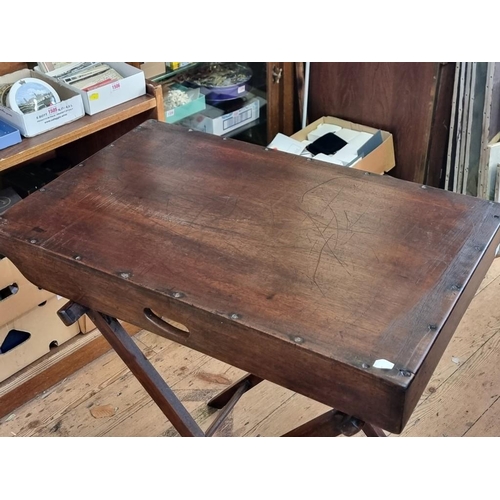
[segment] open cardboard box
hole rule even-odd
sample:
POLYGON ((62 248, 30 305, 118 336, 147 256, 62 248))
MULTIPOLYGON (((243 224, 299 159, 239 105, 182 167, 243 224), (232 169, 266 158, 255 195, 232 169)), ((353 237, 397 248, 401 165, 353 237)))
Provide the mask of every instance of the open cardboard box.
POLYGON ((81 332, 76 322, 69 327, 65 326, 59 318, 57 314, 58 309, 65 303, 54 297, 40 307, 36 307, 12 322, 0 327, 0 345, 5 345, 7 336, 14 330, 28 337, 11 349, 0 353, 0 382, 16 373, 49 352, 51 347, 63 344, 81 332))
POLYGON ((50 79, 51 85, 56 82, 64 87, 77 93, 81 96, 85 111, 88 115, 92 115, 128 101, 145 94, 146 90, 145 76, 143 71, 123 62, 106 62, 106 64, 117 71, 123 78, 120 80, 101 86, 89 91, 81 90, 68 84, 60 82, 52 76, 53 72, 43 74, 38 66, 34 67, 38 75, 42 74, 50 79))
MULTIPOLYGON (((351 167, 352 168, 379 174, 383 174, 394 168, 395 164, 393 137, 389 132, 384 131, 380 131, 381 133, 383 142, 374 150, 351 167)), ((367 132, 375 135, 379 130, 375 128, 369 127, 333 117, 326 116, 315 121, 303 129, 292 135, 291 138, 300 141, 307 140, 307 135, 314 130, 321 124, 332 124, 337 125, 342 128, 346 128, 360 132, 367 132)))
POLYGON ((1 119, 19 130, 24 137, 32 137, 48 131, 81 118, 85 114, 82 99, 80 95, 70 88, 66 88, 44 75, 34 71, 26 69, 23 69, 0 77, 0 84, 7 83, 14 83, 23 78, 37 78, 44 81, 53 87, 59 95, 61 102, 41 110, 26 114, 22 114, 7 107, 0 105, 0 119, 1 119))

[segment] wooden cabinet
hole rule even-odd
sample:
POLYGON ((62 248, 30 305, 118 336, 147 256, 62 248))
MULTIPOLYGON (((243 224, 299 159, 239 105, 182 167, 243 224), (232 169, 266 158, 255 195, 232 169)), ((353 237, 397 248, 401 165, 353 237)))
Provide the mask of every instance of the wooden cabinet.
POLYGON ((367 63, 311 63, 308 117, 310 122, 326 114, 389 131, 394 135, 396 166, 390 174, 403 179, 438 186, 442 167, 446 159, 446 147, 450 121, 451 101, 454 73, 454 63, 403 63, 371 62, 367 63))
POLYGON ((294 131, 294 96, 295 64, 290 62, 248 62, 246 63, 189 63, 185 66, 167 72, 152 79, 156 83, 161 84, 165 99, 173 84, 185 84, 187 79, 217 64, 230 65, 238 64, 250 70, 251 77, 246 86, 242 86, 242 97, 230 95, 225 95, 219 99, 211 99, 210 95, 206 95, 207 109, 199 112, 199 116, 207 116, 210 111, 219 110, 221 114, 228 115, 232 113, 237 117, 238 110, 243 109, 248 102, 257 96, 260 106, 258 118, 243 120, 235 129, 232 125, 229 132, 221 135, 261 145, 267 145, 279 131, 290 136, 294 131))

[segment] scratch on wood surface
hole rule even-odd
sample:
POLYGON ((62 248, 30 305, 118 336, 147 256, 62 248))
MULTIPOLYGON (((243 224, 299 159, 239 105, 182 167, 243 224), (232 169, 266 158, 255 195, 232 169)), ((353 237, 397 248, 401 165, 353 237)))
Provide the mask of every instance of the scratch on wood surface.
POLYGON ((301 198, 301 202, 303 202, 306 195, 319 188, 322 186, 327 184, 337 179, 340 179, 345 177, 343 176, 336 176, 313 187, 307 190, 303 193, 301 198))
POLYGON ((324 243, 319 253, 318 258, 315 269, 313 275, 313 281, 319 288, 319 284, 317 283, 316 278, 317 273, 325 246, 327 246, 330 251, 331 255, 335 258, 346 272, 351 276, 353 276, 347 267, 336 254, 334 250, 330 247, 329 242, 332 237, 336 235, 337 239, 334 247, 336 250, 338 239, 339 233, 338 220, 334 211, 332 218, 330 221, 330 224, 334 218, 337 222, 337 226, 335 232, 327 238, 325 238, 324 234, 318 226, 315 221, 308 212, 299 207, 302 212, 306 214, 306 215, 313 224, 317 231, 319 236, 323 239, 324 243))

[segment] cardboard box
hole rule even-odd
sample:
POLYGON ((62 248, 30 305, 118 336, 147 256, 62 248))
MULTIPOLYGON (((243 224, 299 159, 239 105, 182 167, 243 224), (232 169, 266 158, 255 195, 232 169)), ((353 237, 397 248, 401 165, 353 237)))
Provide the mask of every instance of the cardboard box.
MULTIPOLYGON (((53 71, 45 74, 52 84, 56 82, 68 89, 78 93, 82 99, 85 112, 89 115, 95 114, 143 95, 146 93, 146 86, 144 73, 143 71, 123 62, 106 62, 110 67, 114 69, 123 77, 121 80, 107 84, 90 91, 84 91, 65 83, 61 83, 52 76, 53 71)), ((38 66, 34 68, 40 76, 40 70, 38 66)))
POLYGON ((4 325, 14 320, 36 307, 40 304, 54 297, 54 294, 45 290, 39 288, 28 281, 8 258, 0 258, 0 325, 4 325))
POLYGON ((140 68, 144 73, 146 79, 150 79, 162 75, 166 73, 166 66, 165 62, 143 62, 140 66, 140 68))
POLYGON ((7 107, 0 105, 0 119, 6 122, 19 130, 24 137, 32 137, 48 131, 81 118, 85 114, 81 96, 73 90, 66 88, 44 75, 31 70, 24 69, 0 77, 0 84, 5 83, 14 83, 23 78, 37 78, 44 81, 53 87, 59 95, 61 101, 55 105, 41 110, 26 114, 19 113, 7 107))
POLYGON ((10 146, 21 142, 21 136, 19 130, 13 127, 7 123, 0 120, 0 149, 4 149, 10 146))
POLYGON ((226 134, 258 119, 260 111, 260 101, 258 97, 251 97, 243 107, 235 111, 226 114, 219 108, 209 105, 206 106, 206 110, 201 113, 195 114, 180 123, 185 126, 211 134, 220 136, 226 134))
POLYGON ((61 345, 77 335, 80 331, 77 323, 69 327, 65 326, 57 315, 58 309, 65 303, 54 296, 41 307, 36 307, 24 315, 0 328, 0 382, 11 376, 49 352, 52 346, 61 345))
MULTIPOLYGON (((382 143, 377 148, 361 159, 350 168, 358 169, 379 174, 383 174, 393 168, 395 164, 393 137, 389 132, 384 131, 380 131, 382 136, 382 143)), ((322 123, 337 125, 345 129, 349 129, 360 132, 367 132, 371 134, 375 134, 380 130, 333 117, 322 117, 303 129, 292 135, 291 138, 300 141, 307 140, 307 135, 322 123)))
POLYGON ((89 319, 87 315, 83 315, 78 321, 79 329, 82 334, 86 334, 96 329, 96 327, 93 322, 89 319))

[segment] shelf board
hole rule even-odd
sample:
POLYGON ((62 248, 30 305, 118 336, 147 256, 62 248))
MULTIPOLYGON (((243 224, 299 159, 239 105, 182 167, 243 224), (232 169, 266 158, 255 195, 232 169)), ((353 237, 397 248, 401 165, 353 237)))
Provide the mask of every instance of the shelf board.
POLYGON ((147 94, 91 116, 87 115, 73 122, 54 129, 31 138, 23 138, 21 143, 14 145, 0 151, 0 172, 27 161, 103 129, 134 116, 155 108, 157 104, 154 96, 147 94))
POLYGON ((164 83, 164 81, 191 69, 192 69, 202 63, 199 62, 194 62, 179 68, 175 70, 168 70, 163 74, 157 76, 151 79, 152 82, 157 83, 164 83))

